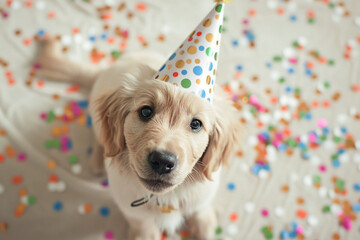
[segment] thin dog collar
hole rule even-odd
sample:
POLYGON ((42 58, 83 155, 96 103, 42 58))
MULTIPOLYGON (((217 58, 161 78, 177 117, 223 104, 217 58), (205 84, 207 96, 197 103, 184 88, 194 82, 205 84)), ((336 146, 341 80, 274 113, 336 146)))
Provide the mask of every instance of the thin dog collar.
POLYGON ((150 196, 146 198, 145 197, 132 202, 131 205, 131 207, 137 207, 145 204, 149 202, 149 200, 155 195, 151 194, 150 195, 150 196))

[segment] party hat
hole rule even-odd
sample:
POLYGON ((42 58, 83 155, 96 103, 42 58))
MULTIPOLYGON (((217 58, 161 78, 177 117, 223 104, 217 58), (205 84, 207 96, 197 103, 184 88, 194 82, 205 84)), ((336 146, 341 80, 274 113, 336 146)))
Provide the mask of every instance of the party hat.
POLYGON ((192 93, 212 103, 213 92, 216 78, 217 61, 218 61, 223 19, 224 5, 223 1, 217 1, 218 3, 208 14, 189 36, 170 57, 154 76, 155 78, 172 84, 184 90, 192 93))

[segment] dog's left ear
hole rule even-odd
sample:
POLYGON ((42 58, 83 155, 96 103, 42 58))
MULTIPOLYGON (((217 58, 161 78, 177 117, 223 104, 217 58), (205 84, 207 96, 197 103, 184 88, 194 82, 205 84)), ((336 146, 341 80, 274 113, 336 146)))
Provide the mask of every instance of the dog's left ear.
POLYGON ((228 94, 221 89, 215 91, 215 95, 213 103, 215 110, 216 117, 215 124, 212 134, 210 136, 209 144, 206 151, 203 156, 202 161, 204 165, 203 171, 204 175, 207 179, 211 180, 212 172, 216 171, 222 164, 227 164, 230 158, 236 149, 240 141, 241 133, 242 126, 240 122, 236 117, 236 113, 232 103, 229 99, 228 94))

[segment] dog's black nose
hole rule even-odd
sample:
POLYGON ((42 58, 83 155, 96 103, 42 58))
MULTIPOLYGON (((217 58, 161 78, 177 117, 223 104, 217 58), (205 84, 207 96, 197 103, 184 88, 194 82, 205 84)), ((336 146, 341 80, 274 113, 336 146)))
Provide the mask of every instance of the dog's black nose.
POLYGON ((175 155, 171 153, 165 151, 153 150, 148 156, 148 160, 151 167, 155 172, 161 175, 163 174, 167 174, 174 170, 176 168, 177 164, 177 159, 175 155))

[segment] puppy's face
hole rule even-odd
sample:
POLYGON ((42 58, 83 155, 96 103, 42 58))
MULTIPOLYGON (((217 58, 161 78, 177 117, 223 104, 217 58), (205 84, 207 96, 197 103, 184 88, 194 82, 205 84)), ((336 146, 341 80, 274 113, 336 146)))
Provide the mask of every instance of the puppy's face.
POLYGON ((214 102, 211 104, 190 93, 184 91, 173 85, 156 80, 150 78, 156 73, 152 69, 144 68, 137 74, 123 76, 122 86, 106 93, 98 99, 95 106, 98 114, 94 124, 100 124, 100 138, 105 150, 105 156, 110 157, 119 161, 129 160, 125 165, 130 167, 144 187, 155 193, 165 193, 182 183, 187 179, 200 181, 206 178, 211 180, 211 175, 221 164, 226 163, 238 142, 240 134, 240 122, 235 119, 234 109, 231 102, 223 92, 219 90, 215 91, 214 102), (129 158, 124 157, 116 158, 122 152, 127 153, 129 158))
POLYGON ((214 127, 215 117, 212 106, 208 103, 192 94, 184 92, 172 85, 159 82, 147 86, 145 85, 139 89, 124 122, 124 134, 126 145, 130 155, 130 165, 142 184, 149 190, 153 192, 166 192, 181 184, 192 171, 194 166, 200 159, 204 153, 209 143, 210 136, 214 127))

